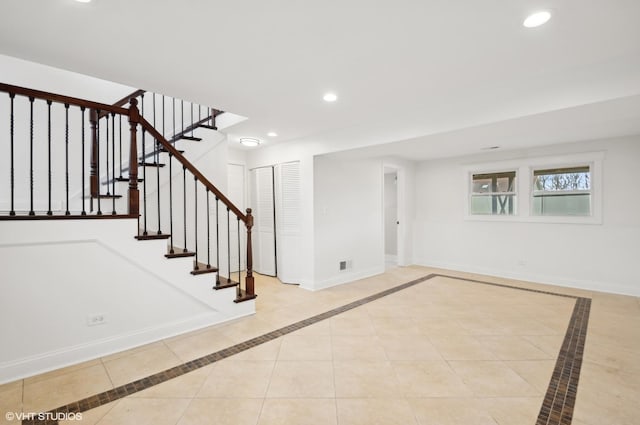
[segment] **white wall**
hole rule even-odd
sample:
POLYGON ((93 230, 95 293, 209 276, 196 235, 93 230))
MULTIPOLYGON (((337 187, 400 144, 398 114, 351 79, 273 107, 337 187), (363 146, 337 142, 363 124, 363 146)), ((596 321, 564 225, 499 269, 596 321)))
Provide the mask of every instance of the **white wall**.
POLYGON ((337 158, 317 156, 314 163, 314 190, 315 272, 314 289, 320 289, 384 272, 383 198, 383 183, 382 160, 341 160, 337 158), (340 261, 350 262, 351 267, 343 271, 338 270, 340 261))
POLYGON ((80 74, 0 54, 0 82, 13 85, 75 97, 110 104, 133 92, 135 88, 80 74))
POLYGON ((213 291, 211 275, 191 276, 191 258, 167 260, 164 256, 166 240, 137 242, 133 237, 136 231, 137 219, 120 220, 0 221, 0 283, 3 295, 0 300, 0 339, 3 343, 0 352, 0 383, 6 382, 112 353, 252 313, 256 307, 253 302, 235 304, 235 288, 213 291), (104 315, 107 323, 88 327, 87 318, 91 315, 104 315))
POLYGON ((640 137, 635 137, 561 145, 525 151, 503 152, 467 157, 423 162, 417 167, 416 186, 416 213, 414 247, 414 260, 417 264, 447 268, 625 294, 640 295, 640 273, 635 265, 640 255, 640 187, 636 184, 638 160, 640 160, 640 137), (464 220, 467 188, 465 180, 468 164, 545 156, 577 154, 604 150, 603 171, 603 224, 568 224, 464 220))

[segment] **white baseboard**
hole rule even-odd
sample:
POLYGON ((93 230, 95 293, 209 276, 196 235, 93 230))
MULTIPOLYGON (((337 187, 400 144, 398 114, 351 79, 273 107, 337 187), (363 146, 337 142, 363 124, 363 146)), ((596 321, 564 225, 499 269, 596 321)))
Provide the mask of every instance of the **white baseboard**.
POLYGON ((0 364, 0 384, 14 381, 109 355, 203 328, 213 325, 237 319, 241 317, 253 314, 253 312, 239 315, 235 317, 221 317, 219 313, 213 312, 204 314, 185 320, 171 323, 156 327, 152 327, 133 332, 61 349, 0 364))
POLYGON ((350 272, 341 272, 340 274, 325 280, 317 281, 310 285, 300 286, 307 290, 315 291, 362 279, 381 274, 385 272, 385 266, 377 266, 368 269, 350 272))
POLYGON ((511 279, 571 288, 578 289, 640 297, 640 285, 636 288, 630 288, 626 285, 618 283, 606 282, 606 285, 601 282, 583 279, 576 279, 558 276, 553 276, 542 274, 523 272, 517 272, 507 271, 491 268, 466 265, 454 263, 418 260, 414 263, 421 266, 446 269, 464 272, 481 274, 511 279))

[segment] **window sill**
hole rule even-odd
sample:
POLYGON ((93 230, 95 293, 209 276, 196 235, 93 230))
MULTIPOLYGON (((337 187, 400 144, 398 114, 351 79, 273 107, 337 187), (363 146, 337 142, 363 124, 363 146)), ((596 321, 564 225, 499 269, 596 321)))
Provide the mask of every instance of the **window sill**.
POLYGON ((526 223, 564 224, 597 225, 602 225, 602 218, 594 216, 522 216, 514 215, 510 216, 504 215, 465 215, 464 220, 466 221, 489 222, 503 222, 526 223))

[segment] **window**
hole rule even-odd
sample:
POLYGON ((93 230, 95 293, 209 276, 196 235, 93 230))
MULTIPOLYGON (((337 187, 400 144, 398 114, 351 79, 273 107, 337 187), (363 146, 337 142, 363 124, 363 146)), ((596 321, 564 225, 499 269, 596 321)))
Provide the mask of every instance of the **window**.
POLYGON ((471 188, 470 211, 472 215, 515 215, 516 185, 516 171, 507 171, 503 172, 476 174, 472 174, 471 188))
POLYGON ((532 215, 543 216, 591 216, 591 174, 590 165, 572 167, 547 169, 534 169, 533 174, 532 205, 532 215))

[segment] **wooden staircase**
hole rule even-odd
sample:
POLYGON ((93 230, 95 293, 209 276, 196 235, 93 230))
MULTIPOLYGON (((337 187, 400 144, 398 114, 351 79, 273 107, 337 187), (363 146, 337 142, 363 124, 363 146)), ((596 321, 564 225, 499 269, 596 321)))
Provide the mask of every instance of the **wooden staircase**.
POLYGON ((252 259, 251 233, 253 224, 251 209, 242 212, 197 168, 185 156, 190 149, 178 149, 174 146, 177 141, 202 142, 193 132, 197 129, 217 131, 216 118, 223 111, 207 108, 203 118, 201 106, 190 104, 189 123, 184 122, 184 101, 179 101, 181 108, 177 108, 176 100, 139 90, 111 105, 0 83, 0 92, 8 93, 10 116, 7 124, 9 151, 6 155, 10 176, 2 195, 8 206, 6 211, 0 211, 0 220, 117 219, 137 218, 139 231, 135 237, 138 241, 167 240, 167 253, 158 253, 168 260, 193 256, 191 275, 215 274, 212 290, 236 287, 235 303, 255 299, 252 259), (170 136, 165 136, 167 120, 172 122, 170 136), (176 128, 177 111, 182 116, 180 127, 176 128), (144 109, 150 102, 152 97, 152 114, 144 109), (55 208, 53 200, 60 200, 60 208, 55 208))

